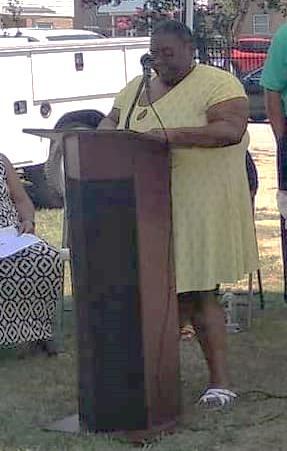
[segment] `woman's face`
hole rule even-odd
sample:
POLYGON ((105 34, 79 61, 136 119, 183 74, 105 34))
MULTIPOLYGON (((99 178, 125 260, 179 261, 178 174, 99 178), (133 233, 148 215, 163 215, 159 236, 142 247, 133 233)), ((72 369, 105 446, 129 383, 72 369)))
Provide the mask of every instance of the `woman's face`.
POLYGON ((155 71, 163 82, 167 85, 172 86, 182 79, 190 69, 193 58, 193 52, 191 43, 187 42, 184 42, 175 35, 171 34, 160 33, 151 38, 150 52, 154 60, 153 67, 155 71))

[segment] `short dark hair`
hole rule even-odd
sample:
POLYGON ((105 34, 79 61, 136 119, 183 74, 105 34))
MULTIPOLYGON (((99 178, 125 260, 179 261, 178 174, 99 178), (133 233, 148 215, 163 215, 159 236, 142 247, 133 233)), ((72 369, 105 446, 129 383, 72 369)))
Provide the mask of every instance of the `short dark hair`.
POLYGON ((174 20, 164 20, 155 25, 155 26, 152 32, 152 36, 155 36, 161 34, 172 34, 174 35, 182 41, 185 42, 192 42, 193 40, 193 35, 189 27, 187 27, 184 23, 174 20))

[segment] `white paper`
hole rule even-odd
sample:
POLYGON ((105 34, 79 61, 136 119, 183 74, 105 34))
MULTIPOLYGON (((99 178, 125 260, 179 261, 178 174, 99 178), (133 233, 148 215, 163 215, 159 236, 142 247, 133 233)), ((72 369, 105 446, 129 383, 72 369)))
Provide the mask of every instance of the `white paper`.
POLYGON ((18 230, 13 226, 8 227, 0 228, 0 259, 13 255, 18 252, 40 241, 38 237, 32 234, 25 233, 18 236, 18 230))

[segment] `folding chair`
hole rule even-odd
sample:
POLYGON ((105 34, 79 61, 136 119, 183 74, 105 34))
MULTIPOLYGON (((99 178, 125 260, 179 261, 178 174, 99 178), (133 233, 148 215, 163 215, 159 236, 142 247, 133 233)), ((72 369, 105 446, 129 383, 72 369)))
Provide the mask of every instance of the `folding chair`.
POLYGON ((58 352, 62 352, 64 349, 64 315, 65 311, 64 300, 64 291, 65 273, 66 263, 70 261, 70 250, 68 246, 68 230, 67 226, 66 205, 64 199, 64 210, 62 232, 62 245, 59 251, 60 257, 62 261, 62 278, 63 282, 59 300, 58 301, 56 309, 55 328, 55 336, 57 347, 58 352))
MULTIPOLYGON (((256 166, 248 150, 246 153, 246 167, 251 197, 253 212, 253 216, 255 216, 255 197, 258 190, 258 176, 256 166)), ((248 287, 247 296, 248 300, 247 309, 247 327, 249 328, 251 327, 252 317, 253 302, 254 290, 253 286, 254 284, 254 274, 249 272, 248 279, 248 287)), ((260 308, 263 310, 265 306, 261 272, 258 268, 257 273, 258 286, 260 299, 260 308)), ((236 308, 236 306, 229 305, 228 309, 236 308)), ((219 291, 220 285, 217 285, 217 291, 219 291)))

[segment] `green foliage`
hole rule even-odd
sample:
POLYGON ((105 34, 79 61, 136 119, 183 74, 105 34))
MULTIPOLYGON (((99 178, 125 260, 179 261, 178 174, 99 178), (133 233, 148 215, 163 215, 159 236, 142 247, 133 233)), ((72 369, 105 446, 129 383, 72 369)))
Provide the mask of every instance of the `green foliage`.
POLYGON ((17 28, 19 23, 19 22, 22 11, 22 3, 19 1, 21 0, 8 0, 8 2, 6 8, 9 13, 12 17, 14 23, 17 28))
POLYGON ((286 17, 287 11, 287 1, 285 0, 269 0, 267 1, 260 1, 260 5, 262 8, 266 8, 273 9, 279 11, 286 17))
MULTIPOLYGON (((101 6, 106 5, 112 2, 112 0, 81 0, 83 5, 85 6, 85 7, 98 9, 101 6)), ((121 1, 117 2, 120 3, 120 2, 121 1)))
POLYGON ((240 32, 241 26, 252 3, 256 3, 262 10, 264 12, 268 13, 269 10, 273 10, 280 11, 285 17, 287 10, 287 0, 215 0, 213 4, 207 7, 199 5, 195 5, 194 22, 194 35, 199 47, 203 47, 203 42, 207 42, 212 39, 218 38, 220 37, 224 44, 229 47, 233 44, 240 32))
MULTIPOLYGON (((201 4, 198 0, 194 0, 194 31, 195 37, 198 42, 205 38, 208 39, 221 35, 223 40, 229 44, 234 41, 240 29, 240 27, 252 3, 254 2, 266 12, 271 9, 279 11, 285 16, 287 15, 287 0, 215 0, 207 6, 201 4)), ((137 12, 133 18, 133 26, 141 33, 145 33, 150 32, 154 24, 164 18, 179 18, 184 15, 184 10, 181 12, 182 2, 179 0, 146 0, 142 9, 137 12)), ((119 4, 122 0, 82 0, 83 4, 90 7, 96 7, 113 2, 119 4)))
POLYGON ((143 9, 136 14, 133 19, 133 23, 135 28, 141 33, 150 33, 154 25, 160 21, 166 18, 174 18, 175 12, 179 11, 180 5, 180 0, 169 0, 165 1, 159 0, 146 0, 143 9))

